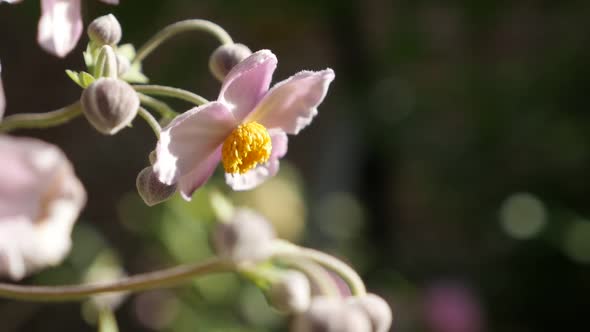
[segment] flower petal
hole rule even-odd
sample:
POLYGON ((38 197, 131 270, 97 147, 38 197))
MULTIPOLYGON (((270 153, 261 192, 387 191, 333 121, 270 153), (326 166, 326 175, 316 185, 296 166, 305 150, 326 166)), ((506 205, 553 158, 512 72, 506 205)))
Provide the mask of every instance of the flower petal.
POLYGON ((112 5, 117 5, 119 4, 119 0, 100 0, 104 3, 112 5))
POLYGON ((268 128, 280 128, 289 134, 296 134, 310 123, 315 115, 317 115, 317 107, 323 100, 327 92, 329 85, 336 76, 331 68, 319 72, 305 71, 300 72, 285 80, 276 84, 259 103, 256 108, 248 117, 246 121, 256 121, 262 124, 268 128))
POLYGON ((269 178, 277 174, 279 167, 279 159, 286 155, 288 140, 286 133, 279 129, 274 130, 269 130, 272 142, 272 149, 271 154, 267 163, 263 165, 259 165, 252 170, 249 171, 244 174, 225 174, 226 182, 233 190, 238 191, 251 190, 264 182, 269 178))
POLYGON ((43 49, 59 57, 63 57, 69 53, 76 45, 81 35, 83 29, 80 8, 80 0, 41 0, 42 15, 39 21, 38 30, 38 42, 43 49))
POLYGON ((0 276, 6 275, 14 279, 19 279, 42 268, 58 264, 65 256, 70 249, 71 241, 70 236, 72 228, 86 200, 86 195, 82 185, 75 175, 71 164, 57 147, 34 139, 0 136, 0 153, 3 157, 3 162, 0 166, 0 235, 0 276))
POLYGON ((272 77, 272 75, 277 65, 277 59, 275 55, 268 50, 261 50, 253 54, 235 66, 228 74, 223 82, 218 100, 226 105, 234 115, 240 122, 253 110, 256 105, 268 90, 272 77))
POLYGON ((214 152, 237 125, 237 122, 229 110, 222 104, 218 102, 211 102, 188 111, 177 117, 161 132, 156 151, 156 161, 153 166, 156 175, 160 181, 168 185, 175 183, 179 178, 184 176, 196 169, 214 152))
POLYGON ((179 192, 185 200, 190 201, 192 194, 210 178, 221 159, 221 146, 209 156, 203 160, 192 170, 187 174, 179 178, 178 183, 179 192))

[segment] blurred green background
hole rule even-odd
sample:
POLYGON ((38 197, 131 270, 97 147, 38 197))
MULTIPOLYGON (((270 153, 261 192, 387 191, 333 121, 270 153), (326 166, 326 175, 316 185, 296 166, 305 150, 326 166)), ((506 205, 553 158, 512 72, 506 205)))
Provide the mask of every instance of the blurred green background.
MULTIPOLYGON (((165 25, 187 18, 207 18, 225 27, 235 40, 255 49, 269 48, 279 57, 275 83, 301 70, 335 69, 336 78, 313 125, 291 140, 288 155, 277 178, 253 192, 231 196, 240 204, 255 207, 273 220, 283 237, 342 257, 362 274, 370 290, 386 298, 394 309, 394 331, 471 332, 496 331, 513 332, 570 330, 585 324, 590 287, 590 171, 590 114, 587 106, 590 71, 590 1, 389 1, 385 0, 271 1, 122 0, 122 5, 113 8, 96 1, 84 1, 84 21, 112 11, 125 29, 123 40, 139 46, 165 25)), ((30 282, 54 284, 83 281, 90 267, 122 265, 128 275, 210 256, 207 231, 214 217, 207 205, 209 186, 199 191, 190 205, 177 199, 149 210, 135 194, 135 175, 148 164, 147 155, 155 146, 155 139, 143 121, 113 137, 100 136, 81 118, 67 125, 49 130, 19 131, 18 135, 36 136, 62 146, 89 192, 89 201, 74 234, 75 247, 64 265, 31 278, 30 282)), ((121 331, 283 331, 288 321, 269 309, 259 291, 233 275, 200 279, 185 287, 129 296, 116 313, 121 331)), ((0 4, 0 52, 8 113, 50 111, 78 99, 81 91, 64 73, 65 69, 82 70, 85 35, 75 51, 63 60, 44 54, 35 41, 40 2, 29 0, 17 5, 0 4)), ((220 85, 208 74, 207 61, 217 42, 211 36, 187 33, 169 41, 143 63, 151 82, 190 89, 213 100, 220 85)), ((93 331, 93 313, 88 304, 36 304, 0 301, 0 331, 93 331)), ((212 185, 222 185, 220 174, 212 185)))

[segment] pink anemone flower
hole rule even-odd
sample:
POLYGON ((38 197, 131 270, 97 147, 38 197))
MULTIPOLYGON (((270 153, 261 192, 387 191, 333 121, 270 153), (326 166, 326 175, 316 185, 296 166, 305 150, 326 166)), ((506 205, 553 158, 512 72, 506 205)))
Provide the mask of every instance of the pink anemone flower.
POLYGON ((335 75, 332 69, 326 69, 318 72, 302 71, 268 89, 277 63, 277 57, 268 50, 262 50, 253 54, 235 66, 224 79, 218 99, 192 109, 177 117, 166 127, 162 130, 156 150, 156 160, 153 166, 156 175, 160 181, 166 184, 176 183, 183 198, 189 200, 194 191, 204 184, 214 171, 217 164, 221 161, 225 171, 226 183, 234 190, 250 190, 278 173, 279 161, 287 152, 287 134, 295 135, 308 125, 317 114, 317 106, 322 102, 335 75))
MULTIPOLYGON (((37 40, 41 47, 48 52, 59 57, 65 57, 76 45, 81 35, 83 28, 81 13, 81 0, 41 0, 41 9, 42 13, 39 22, 37 40)), ((115 5, 119 3, 119 0, 100 0, 105 3, 115 5)), ((23 0, 0 0, 0 2, 17 3, 23 0)))
POLYGON ((0 135, 0 154, 1 158, 0 169, 0 278, 7 277, 16 280, 46 267, 58 264, 68 254, 71 244, 71 231, 86 200, 86 193, 80 181, 75 175, 71 164, 61 150, 55 146, 33 138, 22 138, 0 135))

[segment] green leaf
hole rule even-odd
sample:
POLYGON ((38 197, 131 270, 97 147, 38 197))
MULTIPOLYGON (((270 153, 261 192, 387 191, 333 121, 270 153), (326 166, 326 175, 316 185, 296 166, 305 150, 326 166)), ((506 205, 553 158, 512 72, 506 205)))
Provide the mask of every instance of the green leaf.
POLYGON ((87 72, 82 71, 78 73, 79 77, 80 83, 83 88, 86 88, 95 81, 95 78, 87 72))
POLYGON ((79 73, 71 70, 65 70, 66 73, 72 81, 73 81, 78 85, 83 88, 85 88, 85 86, 81 83, 79 75, 79 73))
POLYGON ((107 308, 105 308, 100 311, 98 326, 98 332, 117 332, 119 331, 115 317, 111 310, 107 308))
POLYGON ((131 44, 124 44, 119 46, 118 46, 116 50, 116 53, 132 61, 135 56, 136 52, 134 46, 131 44))

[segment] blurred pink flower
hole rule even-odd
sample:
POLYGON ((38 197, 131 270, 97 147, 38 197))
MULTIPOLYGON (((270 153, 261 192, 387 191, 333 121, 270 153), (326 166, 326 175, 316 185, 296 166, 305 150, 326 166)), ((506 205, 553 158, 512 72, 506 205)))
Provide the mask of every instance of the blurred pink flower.
POLYGON ((162 132, 156 150, 157 159, 154 165, 154 171, 160 181, 166 184, 177 183, 181 194, 186 200, 190 200, 192 193, 204 183, 212 174, 217 164, 222 161, 226 174, 226 183, 235 190, 247 190, 255 187, 278 172, 279 161, 287 152, 287 134, 295 135, 310 123, 317 112, 317 106, 322 102, 335 75, 332 69, 326 69, 318 72, 302 71, 279 83, 269 90, 272 75, 277 65, 277 57, 268 50, 262 50, 253 54, 235 66, 224 79, 218 100, 190 110, 174 119, 162 132))
POLYGON ((483 329, 483 320, 481 308, 478 300, 471 290, 464 285, 452 283, 441 283, 433 286, 426 291, 423 298, 423 303, 424 317, 430 331, 437 332, 481 332, 483 329))
MULTIPOLYGON (((41 0, 41 9, 42 13, 39 21, 37 38, 40 46, 48 52, 59 57, 65 57, 76 45, 81 35, 83 29, 83 25, 81 15, 81 0, 41 0)), ((119 3, 119 0, 101 0, 102 2, 115 5, 119 3)), ((0 0, 0 2, 17 3, 23 0, 0 0)))
POLYGON ((71 243, 70 235, 74 224, 86 200, 85 190, 74 173, 72 166, 60 149, 53 145, 31 138, 17 138, 0 134, 0 155, 2 159, 0 166, 0 276, 7 276, 16 280, 45 267, 58 264, 68 253, 71 243))

